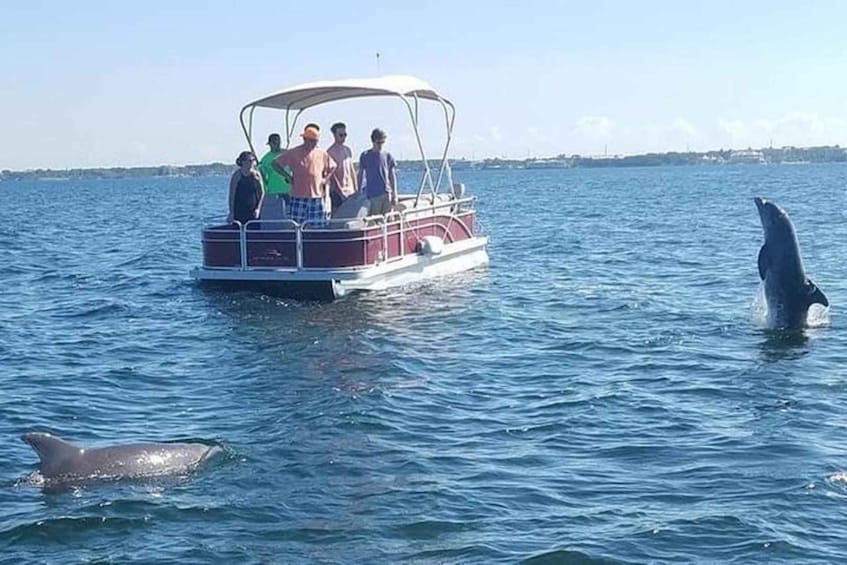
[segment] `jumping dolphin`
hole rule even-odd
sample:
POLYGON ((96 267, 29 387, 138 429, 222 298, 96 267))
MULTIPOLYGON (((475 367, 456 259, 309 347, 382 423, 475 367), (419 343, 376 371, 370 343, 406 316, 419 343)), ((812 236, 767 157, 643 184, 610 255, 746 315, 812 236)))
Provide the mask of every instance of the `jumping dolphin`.
POLYGON ((132 444, 90 449, 85 449, 47 433, 25 433, 20 437, 38 453, 40 460, 40 472, 45 480, 74 480, 140 478, 167 475, 182 475, 192 472, 202 463, 221 451, 221 447, 199 443, 160 443, 132 444))
POLYGON ((773 328, 788 329, 799 329, 806 325, 808 309, 810 305, 816 303, 828 306, 829 302, 825 295, 811 280, 806 277, 793 224, 784 210, 772 202, 756 197, 754 201, 758 209, 764 233, 764 242, 758 254, 758 268, 760 276, 763 281, 769 320, 773 328))

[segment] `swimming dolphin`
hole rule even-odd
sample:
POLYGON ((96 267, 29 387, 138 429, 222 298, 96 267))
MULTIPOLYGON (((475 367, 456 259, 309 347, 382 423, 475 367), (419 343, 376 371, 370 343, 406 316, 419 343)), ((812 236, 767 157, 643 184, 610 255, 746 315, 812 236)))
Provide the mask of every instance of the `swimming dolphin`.
POLYGON ((758 268, 760 276, 763 281, 769 320, 773 328, 788 329, 799 329, 806 325, 808 309, 810 305, 816 303, 828 306, 829 302, 825 295, 811 280, 806 277, 793 224, 784 210, 772 202, 756 197, 754 201, 758 209, 764 233, 765 240, 758 254, 758 268))
POLYGON ((90 449, 85 449, 47 433, 33 433, 24 433, 20 438, 27 443, 38 453, 40 460, 40 472, 45 480, 74 480, 140 478, 167 475, 180 475, 192 472, 202 463, 221 451, 221 447, 199 443, 160 443, 132 444, 90 449))

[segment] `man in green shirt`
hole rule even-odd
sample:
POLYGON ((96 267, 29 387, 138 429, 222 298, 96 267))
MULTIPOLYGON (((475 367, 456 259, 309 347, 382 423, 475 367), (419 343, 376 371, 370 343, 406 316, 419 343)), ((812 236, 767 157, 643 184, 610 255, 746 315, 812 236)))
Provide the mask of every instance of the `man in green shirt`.
MULTIPOLYGON (((266 191, 260 218, 270 220, 279 220, 285 218, 290 201, 291 184, 290 177, 279 174, 272 166, 273 161, 282 154, 280 134, 273 133, 268 136, 267 144, 271 148, 262 158, 259 163, 259 170, 264 182, 266 191)), ((268 229, 281 229, 284 225, 276 222, 269 225, 268 229)))

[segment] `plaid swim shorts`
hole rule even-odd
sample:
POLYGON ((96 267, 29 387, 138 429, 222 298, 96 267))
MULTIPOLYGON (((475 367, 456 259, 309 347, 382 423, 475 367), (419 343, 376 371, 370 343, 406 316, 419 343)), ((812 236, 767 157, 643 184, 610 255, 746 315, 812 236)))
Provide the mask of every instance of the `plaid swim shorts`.
POLYGON ((313 228, 318 226, 317 222, 325 222, 328 218, 323 202, 322 198, 291 198, 289 209, 289 218, 301 224, 308 220, 313 228))

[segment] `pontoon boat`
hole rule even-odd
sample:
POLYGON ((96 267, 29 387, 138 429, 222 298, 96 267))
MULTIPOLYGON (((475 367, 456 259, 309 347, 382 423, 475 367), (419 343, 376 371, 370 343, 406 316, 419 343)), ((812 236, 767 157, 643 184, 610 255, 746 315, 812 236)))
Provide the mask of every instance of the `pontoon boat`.
POLYGON ((243 225, 236 222, 231 224, 220 218, 206 223, 202 230, 203 264, 192 271, 194 277, 202 282, 242 289, 254 289, 280 296, 319 298, 335 298, 355 290, 376 290, 479 267, 488 263, 487 237, 479 234, 473 197, 465 194, 464 185, 453 182, 448 158, 456 107, 425 82, 411 76, 387 76, 379 78, 318 82, 292 87, 247 104, 240 115, 242 129, 253 152, 253 113, 256 108, 270 108, 285 111, 286 146, 290 146, 298 120, 304 111, 322 104, 355 98, 382 96, 395 97, 407 108, 421 157, 423 170, 417 193, 399 195, 396 208, 384 216, 340 218, 335 213, 330 221, 297 223, 290 220, 252 220, 243 225), (443 109, 446 126, 446 140, 437 173, 429 166, 419 130, 418 109, 420 100, 434 101, 443 109))

